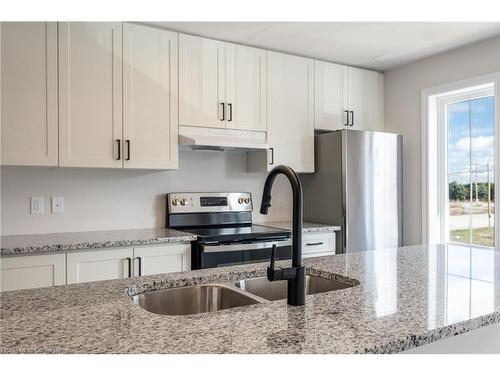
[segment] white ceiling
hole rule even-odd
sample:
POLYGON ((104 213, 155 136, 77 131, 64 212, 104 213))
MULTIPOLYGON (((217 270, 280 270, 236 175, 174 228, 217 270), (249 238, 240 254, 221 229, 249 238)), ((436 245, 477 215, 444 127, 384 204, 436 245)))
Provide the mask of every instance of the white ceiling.
POLYGON ((496 35, 500 35, 500 22, 355 22, 148 22, 148 24, 172 30, 279 51, 376 70, 384 71, 409 62, 496 35))

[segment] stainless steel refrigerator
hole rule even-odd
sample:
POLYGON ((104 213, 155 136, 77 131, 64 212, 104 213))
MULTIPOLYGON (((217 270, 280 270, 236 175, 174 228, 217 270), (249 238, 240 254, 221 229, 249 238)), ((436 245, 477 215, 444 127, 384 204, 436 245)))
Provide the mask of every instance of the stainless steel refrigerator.
POLYGON ((315 135, 315 174, 301 175, 304 193, 304 220, 309 221, 342 226, 342 231, 337 233, 336 253, 354 252, 402 246, 402 136, 390 133, 350 130, 345 129, 329 133, 315 135))

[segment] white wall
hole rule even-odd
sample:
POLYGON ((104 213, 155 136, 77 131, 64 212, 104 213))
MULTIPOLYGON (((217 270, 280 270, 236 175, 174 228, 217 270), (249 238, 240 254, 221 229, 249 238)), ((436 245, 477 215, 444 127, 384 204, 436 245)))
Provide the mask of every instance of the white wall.
POLYGON ((291 216, 291 198, 290 189, 283 177, 279 176, 273 189, 275 195, 283 193, 285 205, 280 207, 275 203, 265 218, 258 213, 266 173, 246 173, 246 154, 184 151, 180 153, 180 170, 159 172, 143 171, 64 168, 18 167, 1 167, 1 235, 118 229, 165 227, 166 193, 176 191, 247 191, 253 193, 254 205, 254 221, 271 220, 288 220, 291 216), (44 215, 30 215, 30 196, 43 196, 45 200, 44 215), (53 196, 64 196, 65 214, 51 214, 50 209, 50 199, 53 196))
POLYGON ((442 84, 500 71, 500 37, 496 37, 437 55, 385 72, 385 131, 403 134, 404 142, 403 158, 404 172, 404 244, 409 245, 421 243, 421 224, 422 216, 421 209, 422 205, 421 198, 421 90, 442 84))

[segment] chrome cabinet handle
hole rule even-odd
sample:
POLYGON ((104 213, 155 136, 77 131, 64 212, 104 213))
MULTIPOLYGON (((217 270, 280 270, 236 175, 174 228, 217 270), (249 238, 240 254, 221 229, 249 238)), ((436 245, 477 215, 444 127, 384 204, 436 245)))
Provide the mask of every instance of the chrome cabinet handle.
POLYGON ((220 104, 222 107, 222 118, 220 118, 220 121, 225 121, 225 104, 226 103, 222 102, 220 104))
POLYGON ((118 154, 116 160, 121 160, 121 140, 119 139, 116 140, 117 144, 117 148, 118 154))
POLYGON ((306 243, 306 246, 314 246, 323 245, 323 242, 317 242, 313 243, 306 243))
POLYGON ((271 160, 269 164, 269 165, 273 165, 274 163, 274 149, 275 148, 271 147, 269 149, 271 152, 271 160))
POLYGON ((126 140, 127 148, 127 159, 126 159, 127 161, 131 160, 131 142, 130 140, 126 140))
POLYGON ((142 276, 142 257, 137 257, 138 261, 138 276, 142 276))
POLYGON ((228 121, 232 121, 233 116, 232 115, 232 103, 229 103, 227 104, 229 112, 228 121))
POLYGON ((126 258, 126 259, 128 262, 128 277, 130 278, 132 275, 132 259, 129 257, 126 258))
POLYGON ((348 110, 344 110, 344 111, 346 114, 346 121, 344 125, 347 126, 349 126, 349 112, 348 110))
POLYGON ((351 121, 350 126, 354 126, 354 111, 350 111, 351 115, 351 121))

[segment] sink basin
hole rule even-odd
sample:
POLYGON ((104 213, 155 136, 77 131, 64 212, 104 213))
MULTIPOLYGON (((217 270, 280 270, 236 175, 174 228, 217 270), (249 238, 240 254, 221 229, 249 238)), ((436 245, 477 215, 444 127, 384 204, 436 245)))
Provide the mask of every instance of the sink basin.
MULTIPOLYGON (((277 281, 271 282, 267 280, 267 277, 260 277, 256 278, 241 280, 235 283, 236 287, 262 298, 273 301, 287 298, 287 281, 277 281)), ((338 290, 352 287, 352 285, 316 276, 308 275, 306 277, 306 294, 314 294, 338 290)))
POLYGON ((143 293, 133 297, 133 301, 149 312, 167 315, 184 315, 215 311, 254 304, 261 302, 258 298, 253 298, 245 293, 224 285, 213 284, 209 285, 200 285, 167 289, 143 293))

